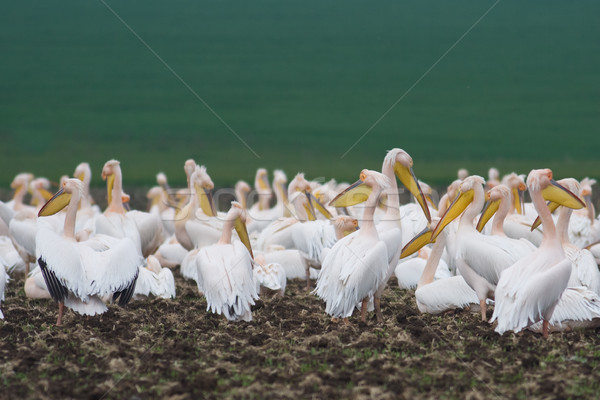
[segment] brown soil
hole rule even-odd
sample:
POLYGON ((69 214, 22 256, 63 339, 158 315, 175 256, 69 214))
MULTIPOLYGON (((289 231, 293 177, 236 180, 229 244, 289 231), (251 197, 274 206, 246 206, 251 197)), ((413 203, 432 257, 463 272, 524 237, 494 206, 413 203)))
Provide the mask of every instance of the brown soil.
POLYGON ((385 293, 382 305, 385 322, 379 325, 372 314, 365 325, 352 318, 349 326, 332 322, 324 312, 324 304, 303 289, 304 282, 291 282, 284 298, 272 297, 261 299, 254 308, 252 322, 228 323, 223 317, 206 313, 206 303, 192 283, 184 280, 176 273, 178 296, 175 300, 151 299, 133 302, 125 309, 111 305, 104 315, 87 319, 70 311, 65 312, 64 327, 56 327, 57 306, 53 301, 29 301, 23 294, 23 278, 17 278, 9 284, 3 308, 6 319, 0 323, 0 378, 3 398, 145 399, 150 398, 190 399, 207 398, 531 398, 595 397, 600 391, 600 338, 597 330, 553 334, 547 341, 532 333, 498 335, 475 314, 465 311, 440 316, 420 315, 416 308, 412 291, 401 291, 393 281, 385 293))

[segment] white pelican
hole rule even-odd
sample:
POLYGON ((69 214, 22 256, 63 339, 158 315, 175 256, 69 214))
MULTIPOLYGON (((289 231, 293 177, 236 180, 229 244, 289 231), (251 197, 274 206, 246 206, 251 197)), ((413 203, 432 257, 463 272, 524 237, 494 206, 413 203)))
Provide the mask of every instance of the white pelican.
POLYGON ((382 164, 382 173, 390 183, 390 187, 385 191, 387 198, 385 205, 385 212, 380 221, 376 226, 380 238, 386 244, 388 259, 388 267, 385 278, 379 285, 374 297, 374 308, 379 321, 383 320, 380 308, 380 298, 399 261, 404 235, 411 235, 413 231, 419 232, 430 222, 431 218, 426 199, 420 187, 417 179, 412 169, 413 161, 409 154, 401 149, 395 148, 387 152, 382 164), (398 188, 396 176, 415 198, 425 216, 418 218, 412 221, 401 221, 401 214, 398 188))
POLYGON ((509 329, 517 332, 539 320, 543 320, 543 336, 548 337, 548 325, 555 307, 567 286, 571 272, 571 262, 566 258, 550 212, 543 198, 571 208, 580 208, 585 205, 579 198, 557 183, 552 178, 552 171, 549 169, 531 170, 527 179, 527 185, 535 208, 538 212, 543 225, 543 239, 539 248, 510 267, 504 270, 496 288, 495 297, 495 307, 491 322, 498 320, 496 331, 501 334, 509 329))
POLYGON ((525 238, 537 247, 541 242, 543 236, 541 230, 531 230, 530 228, 532 223, 535 218, 535 213, 531 210, 532 206, 530 203, 524 203, 524 193, 527 189, 525 183, 524 176, 514 173, 504 176, 502 182, 511 189, 512 197, 511 207, 508 214, 504 220, 503 229, 507 237, 516 239, 525 238), (529 210, 532 212, 525 212, 529 210))
POLYGON ((249 211, 250 211, 250 215, 254 215, 252 213, 256 211, 267 211, 270 207, 270 201, 272 197, 273 193, 269 182, 267 170, 264 168, 259 168, 256 173, 254 187, 258 197, 257 203, 253 204, 249 211))
POLYGON ((24 204, 23 201, 24 197, 28 192, 30 183, 34 178, 33 174, 29 173, 21 173, 16 175, 11 183, 10 187, 15 190, 13 197, 14 198, 5 204, 14 211, 17 212, 23 210, 27 210, 31 212, 36 212, 35 208, 24 204))
POLYGON ((234 190, 236 201, 243 207, 241 208, 247 209, 247 199, 249 192, 250 194, 251 189, 247 182, 241 180, 235 183, 234 190))
POLYGON ((277 263, 269 263, 267 262, 264 254, 256 254, 253 272, 253 277, 256 287, 257 292, 262 296, 266 288, 273 291, 277 291, 280 297, 284 297, 287 280, 285 270, 281 264, 277 263))
POLYGON ((213 203, 211 191, 213 190, 214 185, 204 166, 196 166, 196 167, 190 178, 190 202, 176 214, 175 229, 175 234, 180 244, 189 251, 216 243, 220 239, 223 223, 220 219, 216 218, 217 214, 213 203))
MULTIPOLYGON (((479 306, 479 300, 476 293, 465 281, 460 275, 456 276, 444 277, 438 279, 435 277, 441 257, 445 247, 447 232, 443 231, 438 237, 434 244, 431 252, 417 284, 417 288, 415 292, 415 297, 418 309, 422 313, 437 314, 458 308, 473 307, 479 306)), ((432 233, 429 227, 422 232, 410 241, 403 249, 402 256, 407 256, 425 244, 430 242, 432 233)))
MULTIPOLYGON (((600 296, 600 272, 594 257, 590 251, 586 249, 582 249, 572 243, 569 238, 570 219, 572 218, 573 209, 566 207, 560 207, 560 212, 558 220, 556 224, 556 229, 561 241, 566 256, 572 263, 572 270, 568 285, 569 287, 584 286, 600 296)), ((572 192, 575 196, 579 196, 580 192, 580 185, 574 178, 565 178, 557 182, 572 192)))
POLYGON ((0 236, 0 268, 4 268, 10 275, 14 272, 24 272, 26 268, 26 265, 22 258, 14 246, 11 240, 8 236, 0 236))
POLYGON ((139 274, 134 291, 133 298, 136 299, 152 295, 166 299, 175 298, 176 294, 175 283, 173 275, 170 269, 161 267, 159 260, 151 255, 147 257, 146 266, 139 266, 139 274))
POLYGON ((301 222, 310 220, 312 221, 316 219, 308 194, 311 189, 310 183, 304 178, 304 174, 298 173, 288 186, 289 207, 293 213, 295 217, 281 218, 274 221, 262 230, 258 238, 257 245, 259 250, 265 250, 271 246, 276 245, 280 245, 287 249, 295 248, 291 227, 301 222))
POLYGON ((510 210, 512 197, 510 188, 503 184, 498 184, 493 187, 486 193, 485 197, 487 201, 476 228, 480 233, 482 231, 489 220, 493 217, 493 222, 489 234, 497 236, 506 237, 504 230, 504 225, 505 219, 510 210))
POLYGON ((36 239, 36 253, 49 293, 59 304, 59 311, 57 325, 61 326, 64 305, 83 315, 94 315, 108 311, 101 299, 103 295, 113 294, 113 300, 119 299, 119 305, 125 306, 132 296, 138 274, 138 268, 144 261, 139 255, 134 243, 128 238, 117 240, 106 238, 101 242, 75 242, 75 226, 77 210, 83 191, 83 183, 77 179, 69 179, 64 185, 46 204, 40 211, 39 217, 53 215, 67 206, 63 235, 59 235, 43 226, 39 229, 36 239), (108 242, 112 242, 110 248, 105 248, 108 242))
POLYGON ((101 233, 118 238, 123 237, 129 237, 139 244, 140 254, 146 257, 155 252, 164 239, 162 223, 159 217, 155 215, 135 210, 127 212, 123 206, 122 174, 119 161, 115 160, 111 160, 105 163, 102 172, 102 178, 107 181, 108 207, 103 215, 98 215, 96 219, 96 233, 101 233))
POLYGON ((596 219, 595 208, 592 201, 592 187, 597 181, 589 178, 584 178, 581 182, 581 194, 586 204, 586 209, 576 210, 571 217, 568 234, 571 242, 578 247, 583 248, 600 240, 600 220, 596 219))
POLYGON ((499 172, 497 168, 493 167, 491 167, 488 171, 488 179, 486 182, 486 187, 488 190, 491 189, 499 184, 500 184, 499 178, 500 178, 499 172))
POLYGON ((52 197, 52 193, 46 190, 50 188, 50 182, 47 178, 39 177, 32 180, 29 187, 31 195, 31 204, 39 211, 44 204, 52 197))
POLYGON ((249 233, 256 232, 260 232, 264 229, 271 223, 279 218, 290 217, 291 215, 288 198, 288 193, 286 188, 287 178, 285 174, 282 170, 275 170, 274 173, 273 183, 276 199, 276 203, 272 208, 263 210, 253 209, 249 210, 249 216, 248 229, 249 233))
POLYGON ((364 169, 361 173, 359 181, 349 187, 331 202, 331 206, 344 207, 365 202, 362 225, 360 230, 345 237, 337 242, 328 253, 324 260, 314 293, 326 302, 326 312, 335 318, 342 318, 346 321, 353 311, 357 303, 362 301, 361 320, 366 321, 366 308, 369 298, 374 296, 381 283, 385 281, 389 266, 388 257, 388 252, 385 242, 380 239, 373 220, 375 210, 382 192, 390 187, 389 179, 379 172, 364 169))
MULTIPOLYGON (((548 328, 549 332, 555 332, 568 331, 576 329, 595 328, 600 326, 600 297, 590 290, 584 287, 568 287, 563 293, 550 319, 548 328)), ((543 333, 543 322, 539 321, 527 328, 530 330, 539 333, 543 333)))
POLYGON ((463 278, 476 293, 480 302, 482 320, 486 321, 486 298, 494 299, 494 290, 503 270, 533 251, 535 247, 526 241, 521 241, 504 237, 484 235, 477 231, 473 223, 475 217, 477 217, 484 204, 483 178, 478 176, 472 176, 465 179, 459 187, 459 194, 444 214, 432 233, 432 240, 454 219, 461 215, 455 239, 455 262, 463 278))
POLYGON ((207 302, 207 309, 214 313, 222 314, 229 320, 240 320, 248 321, 252 320, 251 306, 258 297, 253 278, 253 269, 252 252, 245 224, 245 210, 236 202, 232 202, 232 206, 226 216, 221 238, 218 243, 200 249, 195 260, 198 271, 198 290, 205 295, 207 302), (235 228, 241 240, 232 240, 232 231, 235 228))

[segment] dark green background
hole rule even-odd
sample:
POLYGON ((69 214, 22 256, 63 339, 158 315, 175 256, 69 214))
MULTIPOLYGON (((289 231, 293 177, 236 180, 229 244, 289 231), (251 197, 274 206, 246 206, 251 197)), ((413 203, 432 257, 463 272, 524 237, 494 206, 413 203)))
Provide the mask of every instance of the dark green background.
POLYGON ((0 183, 5 187, 16 173, 25 170, 56 180, 60 174, 71 174, 78 161, 90 161, 98 185, 101 165, 111 157, 121 160, 126 184, 150 185, 159 169, 167 173, 173 185, 184 183, 183 163, 189 156, 206 165, 217 186, 230 185, 238 179, 252 180, 256 167, 283 168, 290 176, 304 170, 310 178, 325 177, 354 180, 362 168, 379 169, 387 148, 402 147, 413 156, 417 176, 436 185, 453 179, 460 165, 486 177, 488 166, 525 173, 533 167, 552 167, 556 176, 598 176, 600 165, 600 1, 500 1, 478 25, 345 157, 340 156, 493 5, 493 1, 187 1, 106 1, 260 156, 259 160, 98 0, 4 2, 0 16, 0 136, 0 183))

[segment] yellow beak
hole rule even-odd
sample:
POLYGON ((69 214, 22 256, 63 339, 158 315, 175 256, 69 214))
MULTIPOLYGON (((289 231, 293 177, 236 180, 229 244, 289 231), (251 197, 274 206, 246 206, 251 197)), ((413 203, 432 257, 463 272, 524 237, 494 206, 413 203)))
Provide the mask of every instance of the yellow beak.
POLYGON ((38 213, 38 217, 44 216, 48 216, 53 215, 57 213, 66 207, 69 203, 71 199, 71 194, 64 191, 64 188, 61 188, 55 195, 50 198, 38 213))
POLYGON ((445 212, 440 221, 433 231, 432 236, 432 240, 434 240, 448 224, 462 214, 462 213, 467 207, 472 202, 474 194, 474 190, 472 189, 465 192, 460 192, 452 203, 445 212))
POLYGON ((103 174, 103 178, 106 179, 107 183, 107 201, 109 205, 111 204, 112 200, 112 192, 114 184, 115 176, 116 175, 112 174, 107 176, 103 174))
POLYGON ((432 242, 432 230, 428 227, 427 227, 404 246, 401 253, 400 258, 401 259, 409 256, 420 250, 424 246, 432 242))
POLYGON ((212 194, 210 190, 205 188, 201 188, 196 185, 196 193, 198 197, 200 207, 205 215, 212 217, 216 216, 216 212, 214 206, 212 194))
POLYGON ((254 259, 251 245, 249 237, 246 226, 242 219, 239 217, 237 217, 234 222, 234 228, 236 231, 241 241, 246 247, 248 250, 250 254, 252 259, 254 259))
POLYGON ((355 205, 366 201, 371 193, 372 192, 372 188, 365 184, 362 180, 359 180, 353 184, 346 189, 335 197, 329 204, 330 206, 337 207, 346 207, 355 205))
POLYGON ((577 196, 566 188, 555 181, 551 180, 551 184, 542 190, 542 195, 545 200, 558 203, 563 206, 574 209, 580 209, 585 207, 585 203, 577 196))
POLYGON ((398 178, 403 184, 414 196, 421 207, 428 221, 431 222, 431 218, 425 197, 421 189, 417 179, 412 169, 413 168, 406 167, 401 164, 397 162, 394 166, 394 170, 398 178))
POLYGON ((499 199, 494 201, 488 200, 485 205, 484 209, 478 222, 476 228, 480 233, 484 227, 487 223, 497 211, 499 208, 501 200, 499 199))
POLYGON ((515 209, 517 213, 523 215, 524 213, 524 190, 521 190, 517 188, 513 188, 512 193, 513 191, 514 205, 515 209))
POLYGON ((308 192, 306 193, 310 200, 313 207, 317 210, 324 216, 328 219, 332 219, 334 217, 333 216, 325 207, 312 193, 308 192))

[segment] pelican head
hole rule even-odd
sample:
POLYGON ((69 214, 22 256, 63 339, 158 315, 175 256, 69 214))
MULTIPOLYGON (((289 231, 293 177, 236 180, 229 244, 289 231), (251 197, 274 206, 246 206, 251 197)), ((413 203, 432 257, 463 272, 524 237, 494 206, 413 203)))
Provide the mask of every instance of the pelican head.
POLYGON ((214 188, 214 184, 208 174, 205 166, 196 166, 194 171, 190 179, 193 189, 198 197, 200 203, 200 207, 206 216, 216 216, 216 210, 213 202, 212 191, 214 188))
POLYGON ((345 190, 336 196, 329 204, 330 206, 337 207, 346 207, 358 204, 367 201, 371 193, 376 189, 380 191, 388 190, 392 184, 386 176, 376 171, 363 169, 360 174, 359 180, 345 189, 345 190))
POLYGON ((483 190, 482 187, 485 183, 485 180, 480 176, 475 175, 465 178, 459 187, 457 196, 444 213, 439 222, 433 231, 432 236, 433 241, 445 227, 451 222, 463 213, 463 211, 474 201, 475 190, 483 190))
POLYGON ((343 215, 339 215, 332 219, 331 222, 333 225, 336 232, 336 237, 339 232, 339 237, 344 237, 353 232, 359 229, 358 220, 354 217, 343 215))
POLYGON ((88 163, 87 162, 83 162, 76 166, 73 176, 78 179, 89 185, 89 184, 91 180, 91 169, 88 163))
POLYGON ((70 178, 64 182, 58 192, 51 197, 41 209, 38 214, 38 216, 49 216, 57 213, 66 207, 70 202, 74 195, 78 201, 83 194, 84 189, 84 185, 82 181, 78 179, 70 178))
POLYGON ((595 219, 595 212, 594 207, 592 201, 592 186, 596 183, 596 179, 585 178, 580 181, 581 187, 581 192, 580 194, 583 198, 586 204, 587 211, 589 219, 593 223, 595 219))
POLYGON ((524 178, 524 175, 518 175, 514 172, 503 177, 502 183, 508 186, 511 190, 514 202, 514 207, 517 213, 522 214, 524 213, 524 193, 527 189, 524 178))
POLYGON ((551 169, 539 169, 537 170, 532 170, 527 177, 527 185, 530 191, 534 191, 541 192, 544 199, 548 201, 554 202, 567 207, 575 209, 579 209, 585 207, 585 203, 576 195, 553 179, 553 175, 551 169))
POLYGON ((503 184, 498 184, 489 190, 486 194, 486 203, 484 209, 478 222, 476 228, 480 233, 484 227, 494 214, 497 212, 502 201, 510 201, 511 197, 511 191, 509 187, 503 184))
POLYGON ((457 171, 457 175, 458 179, 463 180, 464 180, 469 176, 469 172, 467 169, 463 168, 462 168, 457 171))
POLYGON ((232 201, 231 207, 226 216, 226 221, 233 221, 233 227, 236 231, 239 237, 241 242, 245 245, 249 252, 251 257, 254 258, 254 257, 250 241, 245 222, 247 218, 247 213, 240 203, 236 201, 232 201))
POLYGON ((29 173, 19 173, 21 174, 17 174, 11 183, 10 187, 13 189, 24 188, 28 188, 30 183, 33 179, 34 178, 33 174, 29 173))
POLYGON ((268 171, 264 168, 258 168, 255 177, 255 187, 259 194, 264 193, 264 194, 271 193, 271 189, 268 177, 268 171))
POLYGON ((394 172, 403 185, 407 188, 416 199, 418 203, 421 207, 428 221, 431 221, 431 218, 425 196, 412 169, 413 165, 413 161, 410 155, 402 149, 395 148, 389 151, 384 159, 384 167, 393 165, 394 172))

